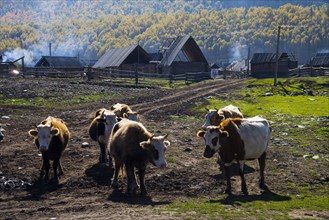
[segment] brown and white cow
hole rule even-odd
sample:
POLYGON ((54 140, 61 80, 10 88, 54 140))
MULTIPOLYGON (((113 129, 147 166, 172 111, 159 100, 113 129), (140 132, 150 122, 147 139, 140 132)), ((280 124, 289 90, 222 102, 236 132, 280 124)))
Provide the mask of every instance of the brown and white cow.
POLYGON ((117 103, 110 107, 110 110, 114 112, 117 116, 117 117, 122 118, 129 118, 129 119, 134 121, 138 121, 138 113, 133 111, 132 110, 127 104, 117 103))
POLYGON ((93 140, 98 142, 100 149, 99 161, 102 165, 108 161, 106 154, 106 146, 107 148, 109 138, 112 131, 113 126, 117 123, 117 117, 115 113, 111 111, 104 108, 102 108, 97 111, 94 118, 91 123, 89 127, 89 134, 92 139, 93 140))
POLYGON ((34 129, 32 129, 28 132, 30 136, 35 137, 34 141, 37 147, 42 155, 43 161, 40 174, 40 178, 45 175, 44 181, 48 182, 49 178, 50 160, 54 161, 53 162, 53 166, 54 178, 55 183, 59 183, 58 176, 59 175, 63 174, 63 170, 61 164, 60 159, 64 150, 66 147, 70 138, 70 133, 68 129, 63 120, 49 116, 44 120, 34 129))
POLYGON ((208 109, 206 108, 208 112, 207 113, 205 117, 205 122, 202 126, 202 129, 205 130, 207 126, 217 126, 224 120, 228 118, 243 118, 243 115, 238 107, 232 105, 228 105, 218 110, 219 109, 208 109))
POLYGON ((237 118, 224 120, 219 126, 208 126, 206 131, 200 130, 197 135, 204 138, 206 146, 203 156, 210 159, 216 152, 218 152, 224 164, 227 182, 226 193, 231 193, 230 172, 230 166, 235 159, 240 165, 239 171, 241 179, 241 191, 246 194, 248 193, 244 176, 244 164, 246 160, 258 159, 260 170, 260 181, 259 183, 261 188, 265 188, 264 173, 266 154, 271 134, 271 129, 267 120, 257 116, 252 118, 247 118, 241 119, 237 118))
POLYGON ((114 160, 115 166, 115 170, 112 185, 114 188, 118 187, 118 177, 119 171, 125 167, 127 178, 127 195, 131 195, 136 193, 136 191, 139 187, 137 183, 134 168, 137 167, 139 176, 141 195, 146 195, 147 194, 144 177, 147 164, 151 163, 157 167, 167 167, 167 162, 165 159, 165 153, 166 149, 170 144, 170 142, 164 139, 168 136, 153 136, 141 123, 132 121, 126 121, 120 125, 116 124, 120 127, 116 131, 112 133, 108 147, 110 153, 114 160))

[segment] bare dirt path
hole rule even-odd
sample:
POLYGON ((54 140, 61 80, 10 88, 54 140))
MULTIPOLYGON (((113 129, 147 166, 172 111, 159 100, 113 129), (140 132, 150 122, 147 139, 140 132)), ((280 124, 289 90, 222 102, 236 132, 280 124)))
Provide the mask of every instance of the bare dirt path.
POLYGON ((186 89, 186 88, 174 91, 174 94, 157 99, 157 97, 147 102, 132 105, 133 108, 137 110, 141 114, 146 114, 157 109, 164 108, 177 103, 178 102, 182 102, 182 103, 190 101, 194 99, 206 96, 210 94, 213 94, 222 90, 235 88, 240 86, 244 79, 237 79, 228 81, 222 80, 217 80, 211 81, 206 84, 200 85, 186 89))

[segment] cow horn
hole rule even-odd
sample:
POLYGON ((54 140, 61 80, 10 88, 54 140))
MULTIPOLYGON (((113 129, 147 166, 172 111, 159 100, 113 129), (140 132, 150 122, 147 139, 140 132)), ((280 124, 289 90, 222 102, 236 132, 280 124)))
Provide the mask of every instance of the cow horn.
POLYGON ((169 133, 168 133, 164 135, 164 139, 166 139, 168 137, 169 133))

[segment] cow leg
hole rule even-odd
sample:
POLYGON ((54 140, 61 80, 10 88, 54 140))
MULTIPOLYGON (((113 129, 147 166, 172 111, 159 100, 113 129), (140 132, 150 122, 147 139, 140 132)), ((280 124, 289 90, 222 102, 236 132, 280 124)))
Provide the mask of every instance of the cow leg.
POLYGON ((58 174, 59 176, 63 175, 63 170, 60 159, 59 158, 58 167, 58 174))
POLYGON ((224 164, 225 175, 226 177, 227 182, 225 192, 227 194, 231 194, 231 188, 230 173, 230 165, 228 165, 224 164))
POLYGON ((242 161, 238 161, 239 165, 239 172, 241 180, 241 190, 246 196, 248 193, 246 183, 244 175, 244 163, 246 162, 242 161))
POLYGON ((106 151, 106 146, 102 143, 99 142, 100 148, 100 152, 99 161, 102 165, 103 164, 107 162, 106 151))
POLYGON ((45 162, 46 161, 42 160, 42 164, 40 170, 40 178, 42 178, 45 174, 45 162))
POLYGON ((54 181, 56 184, 59 183, 58 174, 59 162, 60 164, 59 159, 55 159, 53 162, 53 167, 54 177, 54 181))
POLYGON ((260 175, 259 186, 261 189, 265 189, 266 187, 264 177, 265 162, 266 158, 266 152, 265 152, 260 156, 262 157, 258 158, 258 161, 260 169, 260 175))
POLYGON ((112 182, 112 187, 116 189, 118 188, 118 178, 119 172, 122 166, 122 164, 119 160, 115 159, 115 167, 114 176, 112 182))
POLYGON ((145 168, 141 169, 139 169, 139 177, 140 183, 141 195, 147 195, 147 193, 145 185, 145 168))
POLYGON ((135 178, 134 169, 133 165, 129 163, 125 163, 126 172, 127 176, 127 187, 126 194, 129 196, 133 195, 133 178, 135 178))
POLYGON ((44 177, 45 182, 48 182, 49 178, 49 174, 50 164, 48 157, 45 152, 43 155, 42 153, 43 159, 43 164, 45 172, 45 179, 44 177))

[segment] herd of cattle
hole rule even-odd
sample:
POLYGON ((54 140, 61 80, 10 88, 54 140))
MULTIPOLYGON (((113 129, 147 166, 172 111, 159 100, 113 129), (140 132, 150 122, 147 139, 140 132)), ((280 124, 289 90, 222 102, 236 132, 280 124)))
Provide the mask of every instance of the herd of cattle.
MULTIPOLYGON (((92 140, 97 141, 100 148, 99 161, 102 165, 108 163, 112 167, 114 163, 114 175, 112 181, 112 187, 117 189, 119 175, 125 170, 127 181, 127 195, 134 195, 139 188, 142 195, 147 194, 144 178, 146 166, 150 163, 157 167, 162 168, 167 167, 167 162, 165 158, 165 150, 170 146, 170 142, 166 139, 168 135, 156 136, 149 132, 139 120, 137 113, 132 111, 128 105, 117 103, 108 109, 102 108, 97 111, 89 127, 89 134, 92 140), (138 170, 139 184, 137 182, 135 168, 138 170)), ((260 170, 260 187, 265 188, 264 175, 266 153, 271 133, 271 129, 267 120, 258 116, 250 118, 244 118, 238 107, 230 105, 218 110, 216 109, 208 110, 206 117, 206 121, 196 135, 203 138, 205 142, 205 148, 203 156, 210 159, 217 152, 220 163, 224 165, 227 183, 225 193, 231 193, 230 172, 230 166, 234 160, 240 164, 239 172, 241 179, 241 190, 244 194, 248 193, 244 176, 244 164, 246 160, 258 159, 260 170)), ((40 175, 47 183, 49 180, 50 161, 52 161, 53 174, 55 183, 59 182, 58 176, 63 173, 60 158, 70 139, 70 133, 63 120, 49 116, 48 118, 44 120, 35 128, 28 131, 29 135, 34 137, 35 143, 42 155, 43 161, 40 172, 40 175)))

